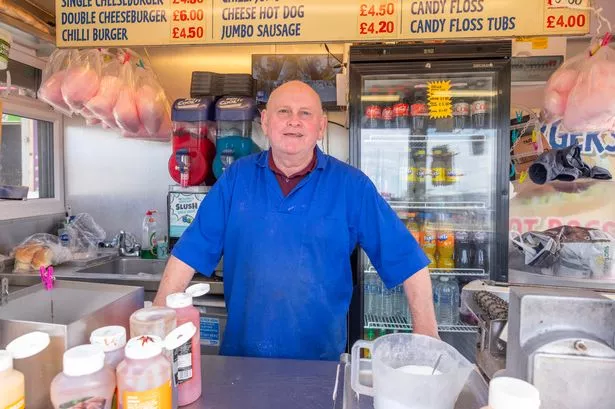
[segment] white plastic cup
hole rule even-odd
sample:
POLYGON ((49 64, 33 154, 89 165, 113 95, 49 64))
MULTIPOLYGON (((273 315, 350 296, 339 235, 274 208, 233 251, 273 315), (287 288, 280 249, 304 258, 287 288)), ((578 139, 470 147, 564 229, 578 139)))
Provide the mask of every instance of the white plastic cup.
POLYGON ((519 379, 508 377, 499 377, 491 380, 489 387, 489 409, 540 409, 540 404, 539 392, 536 387, 529 383, 519 379))

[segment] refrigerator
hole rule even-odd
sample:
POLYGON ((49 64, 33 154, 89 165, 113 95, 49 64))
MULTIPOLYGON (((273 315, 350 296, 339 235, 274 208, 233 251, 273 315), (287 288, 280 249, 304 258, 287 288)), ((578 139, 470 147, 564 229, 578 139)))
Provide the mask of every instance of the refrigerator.
MULTIPOLYGON (((477 328, 458 306, 461 287, 474 279, 486 279, 507 282, 508 230, 509 115, 510 109, 511 41, 482 41, 478 42, 439 42, 390 45, 370 44, 351 46, 349 53, 349 73, 350 161, 369 177, 430 258, 430 266, 440 337, 453 344, 460 334, 468 334, 465 355, 472 357, 477 328)), ((402 287, 386 290, 365 253, 359 249, 356 259, 355 293, 349 314, 349 346, 359 339, 372 339, 385 333, 412 331, 412 325, 402 287)), ((454 345, 463 352, 464 345, 454 345)))

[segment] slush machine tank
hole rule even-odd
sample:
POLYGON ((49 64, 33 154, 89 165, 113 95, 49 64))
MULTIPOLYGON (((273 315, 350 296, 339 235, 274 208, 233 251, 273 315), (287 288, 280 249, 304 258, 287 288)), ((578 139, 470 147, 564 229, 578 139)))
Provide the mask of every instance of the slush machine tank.
POLYGON ((213 166, 215 175, 218 179, 224 171, 231 163, 240 158, 259 151, 258 145, 255 144, 252 139, 252 122, 256 112, 256 105, 254 99, 247 97, 233 97, 227 96, 218 100, 216 104, 216 120, 217 124, 216 153, 213 166))
POLYGON ((169 160, 168 166, 171 177, 183 187, 200 185, 211 180, 211 173, 212 162, 215 155, 215 147, 213 143, 208 137, 213 129, 209 129, 211 112, 213 108, 213 100, 207 97, 201 98, 177 99, 172 106, 173 136, 172 142, 173 152, 169 160))

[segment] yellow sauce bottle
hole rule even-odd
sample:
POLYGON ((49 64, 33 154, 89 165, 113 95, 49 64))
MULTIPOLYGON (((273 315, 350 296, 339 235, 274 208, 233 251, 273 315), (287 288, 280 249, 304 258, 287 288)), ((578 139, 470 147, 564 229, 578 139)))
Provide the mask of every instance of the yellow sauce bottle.
POLYGON ((11 354, 4 350, 0 350, 0 409, 25 409, 25 390, 24 375, 20 372, 13 369, 13 359, 11 354))

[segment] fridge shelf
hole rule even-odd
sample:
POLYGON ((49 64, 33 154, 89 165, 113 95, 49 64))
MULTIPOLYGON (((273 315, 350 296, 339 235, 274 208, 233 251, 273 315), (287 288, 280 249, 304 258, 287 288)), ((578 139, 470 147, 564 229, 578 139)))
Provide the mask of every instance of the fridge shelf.
POLYGON ((460 210, 473 209, 487 209, 487 203, 482 201, 443 201, 421 202, 415 202, 399 200, 386 200, 392 208, 396 210, 417 209, 430 209, 453 210, 462 209, 460 210))
MULTIPOLYGON (((443 268, 439 268, 431 269, 430 267, 429 271, 431 276, 462 276, 488 278, 490 274, 483 269, 469 268, 451 268, 447 269, 443 268)), ((377 274, 377 272, 373 266, 371 266, 364 271, 365 274, 377 274)))
MULTIPOLYGON (((371 314, 364 314, 364 328, 371 329, 396 330, 407 331, 412 330, 412 325, 407 322, 406 318, 402 317, 382 317, 371 314)), ((459 333, 475 333, 479 327, 460 323, 453 325, 438 324, 438 332, 459 333)))
POLYGON ((448 144, 460 143, 477 142, 486 141, 487 138, 485 134, 492 132, 492 130, 481 130, 480 133, 474 130, 471 132, 430 132, 426 135, 411 135, 410 130, 406 128, 398 129, 381 129, 361 128, 361 138, 363 143, 399 143, 408 144, 408 142, 419 142, 450 143, 448 144))

